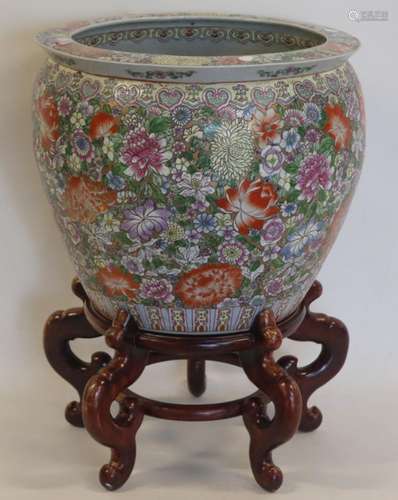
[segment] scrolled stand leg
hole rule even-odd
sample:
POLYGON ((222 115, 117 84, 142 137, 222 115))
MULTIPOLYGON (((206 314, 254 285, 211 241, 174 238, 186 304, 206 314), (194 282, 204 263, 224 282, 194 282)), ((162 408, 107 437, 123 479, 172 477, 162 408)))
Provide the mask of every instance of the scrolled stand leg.
POLYGON ((83 397, 83 420, 88 431, 97 441, 111 449, 111 459, 109 463, 103 466, 100 472, 100 482, 107 489, 114 490, 122 486, 128 478, 134 466, 136 453, 135 436, 143 420, 143 412, 140 408, 137 400, 132 397, 123 397, 123 392, 136 381, 143 371, 148 361, 148 351, 136 347, 134 341, 134 325, 125 311, 119 311, 111 327, 106 334, 106 341, 116 352, 111 362, 98 373, 91 378, 86 386, 83 397), (113 417, 111 413, 112 403, 121 397, 121 410, 117 417, 113 417))
POLYGON ((297 366, 298 360, 293 356, 285 356, 278 361, 296 381, 300 388, 303 401, 303 408, 300 426, 300 430, 306 432, 312 431, 318 428, 322 421, 322 413, 316 406, 308 407, 308 401, 311 395, 319 388, 324 385, 336 375, 342 368, 346 359, 349 345, 349 336, 345 325, 338 319, 322 314, 309 312, 309 305, 322 294, 322 288, 320 283, 315 281, 304 300, 307 311, 305 318, 298 329, 290 338, 299 341, 310 341, 321 344, 322 348, 318 358, 308 365, 300 368, 297 366))
POLYGON ((198 359, 192 358, 187 360, 187 374, 188 386, 190 391, 192 395, 196 397, 200 397, 204 393, 206 389, 205 361, 204 359, 198 359))
POLYGON ((271 421, 266 415, 263 399, 259 397, 253 397, 247 400, 243 413, 243 418, 250 436, 250 459, 252 471, 258 484, 267 491, 275 491, 281 486, 283 478, 282 471, 273 463, 271 454, 272 450, 289 440, 296 433, 300 420, 302 405, 300 390, 293 378, 289 376, 285 370, 274 361, 273 353, 280 345, 282 341, 282 335, 276 324, 271 311, 264 311, 258 316, 254 327, 255 343, 252 349, 240 352, 240 357, 242 366, 249 379, 268 397, 275 407, 275 415, 271 421))
MULTIPOLYGON (((93 354, 90 363, 82 362, 72 351, 70 347, 70 341, 79 338, 93 338, 101 336, 90 325, 87 321, 81 308, 74 308, 64 311, 58 311, 52 314, 47 321, 44 330, 44 347, 46 356, 50 364, 56 372, 76 389, 80 397, 80 401, 73 401, 67 405, 65 412, 65 418, 71 424, 77 427, 83 427, 81 408, 81 398, 86 384, 90 377, 97 372, 110 361, 110 356, 104 352, 98 352, 93 354)), ((79 282, 75 280, 72 285, 73 292, 85 301, 85 293, 79 282)))

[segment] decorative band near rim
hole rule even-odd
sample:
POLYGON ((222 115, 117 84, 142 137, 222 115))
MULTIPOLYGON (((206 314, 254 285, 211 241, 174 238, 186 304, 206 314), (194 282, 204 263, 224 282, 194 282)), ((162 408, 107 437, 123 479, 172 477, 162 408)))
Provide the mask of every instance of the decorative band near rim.
POLYGON ((264 80, 327 71, 343 63, 359 46, 359 40, 345 32, 317 25, 250 16, 191 14, 162 14, 158 15, 127 15, 116 17, 107 17, 73 23, 38 34, 36 38, 40 45, 47 50, 53 59, 62 64, 87 73, 139 80, 193 82, 227 82, 264 80))

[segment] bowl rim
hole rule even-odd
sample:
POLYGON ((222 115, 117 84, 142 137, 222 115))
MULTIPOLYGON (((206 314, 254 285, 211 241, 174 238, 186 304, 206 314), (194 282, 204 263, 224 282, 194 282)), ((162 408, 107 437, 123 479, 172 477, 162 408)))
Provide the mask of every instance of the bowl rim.
POLYGON ((341 64, 359 48, 360 43, 357 38, 343 31, 320 25, 292 21, 278 18, 236 14, 187 13, 135 14, 130 13, 116 16, 95 18, 73 22, 38 33, 35 38, 39 45, 61 63, 92 73, 119 76, 123 65, 124 77, 129 78, 128 69, 134 74, 134 69, 144 69, 161 72, 170 70, 183 71, 206 72, 206 74, 233 70, 262 69, 265 78, 275 70, 303 67, 303 72, 317 72, 341 64), (76 40, 79 35, 93 28, 98 28, 127 23, 153 22, 157 20, 163 22, 182 21, 234 21, 284 26, 308 31, 323 38, 324 42, 308 48, 302 48, 276 52, 229 55, 190 56, 155 53, 130 52, 104 48, 100 48, 84 44, 76 40))

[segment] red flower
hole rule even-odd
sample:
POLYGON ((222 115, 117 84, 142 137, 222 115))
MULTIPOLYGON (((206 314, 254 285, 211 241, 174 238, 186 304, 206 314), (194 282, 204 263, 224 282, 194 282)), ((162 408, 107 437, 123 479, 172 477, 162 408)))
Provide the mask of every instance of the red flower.
POLYGON ((338 151, 343 148, 347 148, 350 142, 352 134, 351 124, 349 119, 345 115, 341 107, 337 105, 332 106, 330 104, 326 106, 325 111, 328 119, 323 129, 330 135, 331 135, 335 142, 336 150, 338 151))
POLYGON ((233 214, 234 218, 234 227, 242 234, 248 234, 250 229, 260 230, 263 226, 266 219, 278 213, 280 209, 275 206, 278 199, 274 186, 270 183, 261 180, 251 181, 245 179, 240 184, 238 188, 230 188, 226 190, 226 197, 221 199, 217 200, 217 205, 225 212, 233 214))
POLYGON ((104 289, 106 294, 111 297, 116 297, 125 296, 130 299, 134 299, 136 295, 139 284, 135 282, 132 276, 115 267, 110 266, 110 267, 100 269, 96 275, 97 280, 100 282, 104 289))
POLYGON ((201 266, 183 275, 176 284, 175 293, 186 305, 193 308, 204 307, 208 307, 222 302, 225 298, 233 296, 240 287, 242 282, 243 277, 240 269, 230 264, 218 263, 213 264, 209 263, 201 266))
POLYGON ((85 175, 79 176, 74 176, 70 177, 65 193, 65 204, 66 210, 71 219, 85 223, 92 222, 99 213, 105 212, 117 201, 117 194, 106 187, 103 183, 94 181, 85 175))
POLYGON ((51 146, 60 136, 58 128, 59 122, 59 116, 56 103, 53 96, 46 94, 38 98, 37 108, 38 108, 42 147, 48 151, 51 147, 51 146))
POLYGON ((89 135, 91 139, 97 139, 104 136, 118 132, 118 124, 116 118, 109 114, 105 112, 98 112, 92 119, 89 131, 89 135))
POLYGON ((280 138, 280 133, 282 125, 282 121, 280 115, 272 108, 268 108, 265 113, 257 110, 254 116, 252 123, 252 129, 260 147, 264 147, 268 144, 274 142, 279 142, 280 138))

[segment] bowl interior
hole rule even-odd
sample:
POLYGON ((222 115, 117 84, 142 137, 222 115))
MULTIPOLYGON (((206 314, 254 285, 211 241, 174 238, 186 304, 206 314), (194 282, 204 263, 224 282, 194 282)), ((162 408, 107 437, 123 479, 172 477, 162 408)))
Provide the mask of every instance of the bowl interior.
POLYGON ((80 31, 72 36, 73 40, 82 44, 110 50, 137 53, 182 56, 237 56, 279 52, 296 51, 324 44, 327 38, 317 32, 282 23, 203 18, 188 19, 160 19, 109 23, 105 25, 87 28, 80 31))

